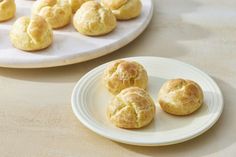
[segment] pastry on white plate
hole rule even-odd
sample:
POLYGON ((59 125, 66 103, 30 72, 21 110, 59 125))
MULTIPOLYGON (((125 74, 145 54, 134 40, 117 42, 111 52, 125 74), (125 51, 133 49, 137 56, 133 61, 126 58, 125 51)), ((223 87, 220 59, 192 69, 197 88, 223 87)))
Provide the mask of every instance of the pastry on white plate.
POLYGON ((82 4, 90 0, 68 0, 69 4, 71 5, 72 13, 74 13, 80 8, 82 4))
POLYGON ((134 86, 146 89, 148 81, 148 76, 146 71, 142 65, 134 61, 122 60, 117 60, 112 62, 107 66, 107 67, 104 72, 103 79, 105 85, 108 90, 113 94, 117 94, 122 90, 129 87, 134 86))
POLYGON ((115 29, 117 24, 115 16, 114 16, 110 10, 103 7, 98 2, 94 1, 90 1, 83 3, 83 5, 78 9, 73 18, 73 22, 75 29, 79 32, 84 35, 93 36, 97 36, 104 35, 108 33, 109 33, 115 29))
POLYGON ((14 0, 0 0, 0 22, 8 20, 14 17, 16 11, 16 7, 15 2, 14 0))
POLYGON ((156 111, 155 105, 152 99, 148 93, 143 89, 136 87, 131 87, 123 90, 117 95, 115 96, 109 105, 107 109, 107 115, 111 122, 117 127, 130 129, 139 128, 143 127, 149 124, 153 119, 155 115, 155 109, 156 111))
POLYGON ((142 4, 140 0, 101 0, 101 4, 105 7, 111 9, 113 13, 119 21, 120 20, 127 20, 132 19, 139 16, 141 14, 142 4))
POLYGON ((72 12, 71 7, 68 1, 66 0, 39 0, 35 2, 32 8, 32 14, 35 14, 41 16, 50 24, 53 29, 61 28, 70 23, 72 15, 72 12))
POLYGON ((10 33, 10 39, 14 47, 26 51, 35 51, 43 49, 48 47, 52 44, 53 38, 53 33, 51 27, 45 20, 45 19, 40 16, 36 15, 34 15, 30 18, 25 16, 18 19, 16 21, 13 25, 11 30, 10 33))
POLYGON ((161 88, 158 95, 158 100, 161 107, 165 112, 175 115, 188 115, 194 112, 202 106, 204 97, 203 92, 200 86, 195 82, 190 80, 178 79, 174 79, 166 82, 161 88))

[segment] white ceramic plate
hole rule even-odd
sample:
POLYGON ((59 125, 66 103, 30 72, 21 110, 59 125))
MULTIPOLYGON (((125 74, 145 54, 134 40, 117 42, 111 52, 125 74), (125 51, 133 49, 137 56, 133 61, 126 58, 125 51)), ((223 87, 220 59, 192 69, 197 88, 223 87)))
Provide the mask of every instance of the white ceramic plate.
POLYGON ((6 22, 0 23, 0 66, 4 67, 23 68, 32 68, 49 67, 58 66, 76 63, 96 58, 109 53, 118 49, 124 46, 133 40, 142 33, 149 23, 151 19, 153 12, 153 7, 152 0, 142 0, 143 6, 141 15, 137 18, 129 21, 118 22, 118 26, 114 31, 107 35, 98 37, 90 37, 84 36, 75 31, 75 30, 71 24, 61 29, 54 31, 54 40, 53 45, 48 48, 44 50, 33 53, 26 52, 13 48, 8 35, 10 29, 12 25, 16 19, 22 16, 30 16, 30 9, 34 2, 32 1, 20 0, 16 0, 17 8, 16 17, 11 20, 6 22))
POLYGON ((72 105, 73 111, 79 120, 87 127, 93 131, 103 136, 119 142, 130 144, 148 146, 156 146, 173 144, 185 141, 193 138, 201 134, 207 130, 217 121, 221 114, 223 109, 223 98, 220 90, 216 83, 206 74, 198 69, 188 64, 175 60, 163 58, 151 57, 135 57, 126 59, 137 61, 143 65, 147 71, 149 76, 149 81, 148 90, 155 101, 157 108, 157 112, 155 117, 151 124, 141 129, 129 130, 117 128, 110 123, 106 116, 106 108, 108 103, 112 97, 103 85, 102 82, 102 74, 107 64, 102 65, 94 69, 81 78, 75 87, 72 96, 72 105), (204 100, 204 104, 198 111, 191 115, 181 117, 168 114, 161 110, 157 101, 157 94, 160 88, 165 81, 174 78, 182 78, 194 80, 202 87, 205 96, 204 100))

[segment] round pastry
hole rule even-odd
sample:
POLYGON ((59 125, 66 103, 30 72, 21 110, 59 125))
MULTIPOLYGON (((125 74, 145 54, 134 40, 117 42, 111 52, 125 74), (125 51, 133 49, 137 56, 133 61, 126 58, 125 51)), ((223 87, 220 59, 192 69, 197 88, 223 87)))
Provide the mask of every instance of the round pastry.
POLYGON ((70 5, 71 5, 72 13, 75 13, 81 6, 81 5, 87 1, 90 1, 88 0, 68 0, 70 5))
POLYGON ((104 72, 104 83, 107 88, 111 93, 116 94, 117 94, 122 90, 129 87, 134 86, 146 89, 148 81, 148 78, 147 73, 143 66, 138 63, 134 61, 117 60, 108 65, 104 72))
POLYGON ((151 122, 154 117, 155 113, 155 105, 152 99, 147 92, 143 89, 136 87, 131 87, 123 90, 116 96, 114 98, 109 105, 107 109, 107 115, 111 122, 118 127, 123 128, 130 128, 128 129, 135 128, 140 128, 147 125, 151 122))
POLYGON ((161 88, 158 95, 158 100, 161 107, 165 112, 175 115, 187 115, 192 113, 198 109, 203 103, 203 92, 201 88, 197 83, 190 80, 178 79, 173 79, 175 80, 170 80, 165 83, 164 84, 161 88))
POLYGON ((22 17, 20 18, 14 23, 10 32, 10 38, 12 43, 16 48, 27 51, 34 51, 43 49, 51 45, 53 38, 53 33, 51 28, 49 24, 41 17, 37 15, 33 15, 31 19, 28 17, 22 17))
POLYGON ((66 25, 70 22, 72 14, 71 7, 68 1, 66 0, 39 0, 35 2, 32 9, 32 13, 35 14, 39 15, 46 19, 46 20, 51 26, 54 29, 60 28, 66 25))
POLYGON ((101 6, 98 2, 94 1, 87 1, 89 2, 85 2, 77 11, 74 16, 73 21, 74 26, 78 32, 79 32, 82 34, 92 36, 97 36, 106 34, 110 32, 115 29, 116 25, 117 25, 115 16, 112 13, 109 9, 106 9, 101 6))
POLYGON ((142 7, 142 4, 140 0, 101 0, 101 4, 105 7, 111 9, 113 13, 119 21, 120 20, 128 20, 136 17, 140 15, 142 7))
POLYGON ((10 19, 14 17, 16 11, 16 7, 15 2, 14 0, 0 0, 0 22, 3 21, 9 20, 10 19))

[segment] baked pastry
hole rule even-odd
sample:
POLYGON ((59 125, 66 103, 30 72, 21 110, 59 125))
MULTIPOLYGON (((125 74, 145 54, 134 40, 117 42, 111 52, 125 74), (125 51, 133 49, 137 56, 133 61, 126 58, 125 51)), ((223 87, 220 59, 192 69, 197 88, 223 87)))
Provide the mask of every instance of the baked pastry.
POLYGON ((71 5, 72 13, 75 13, 81 6, 81 5, 87 1, 90 1, 88 0, 68 0, 70 5, 71 5))
POLYGON ((35 2, 32 9, 32 13, 35 14, 39 15, 46 19, 46 20, 51 26, 54 29, 60 28, 66 25, 70 22, 72 14, 71 7, 68 1, 66 0, 39 0, 35 2))
POLYGON ((106 9, 101 6, 98 2, 94 1, 87 1, 89 2, 85 2, 77 11, 74 16, 73 21, 74 26, 78 32, 79 32, 82 34, 92 36, 97 36, 106 34, 110 32, 116 28, 117 22, 116 24, 116 19, 115 17, 109 9, 106 9))
POLYGON ((192 113, 198 109, 203 103, 203 92, 201 88, 197 83, 190 80, 178 79, 173 79, 175 80, 170 80, 165 83, 164 84, 161 88, 158 95, 158 100, 161 107, 165 112, 175 115, 187 115, 192 113))
POLYGON ((116 94, 117 94, 122 90, 129 87, 134 86, 146 89, 148 81, 148 78, 147 73, 143 66, 138 63, 134 61, 118 60, 116 60, 109 64, 107 68, 105 69, 104 74, 103 80, 106 87, 111 93, 116 94))
POLYGON ((140 128, 147 125, 153 120, 155 113, 155 105, 152 99, 147 92, 143 89, 136 87, 131 87, 123 90, 116 96, 114 98, 109 105, 107 109, 107 115, 111 122, 118 127, 123 128, 130 128, 128 129, 135 128, 140 128))
POLYGON ((14 23, 10 32, 10 38, 12 43, 16 48, 27 51, 34 51, 43 49, 47 47, 52 44, 53 38, 53 33, 51 28, 49 24, 41 17, 37 15, 33 15, 31 18, 27 17, 22 17, 20 18, 14 23))
POLYGON ((140 15, 142 7, 142 4, 140 0, 101 0, 101 4, 105 7, 111 9, 113 13, 119 21, 120 20, 128 20, 136 17, 140 15))
POLYGON ((16 7, 15 2, 14 0, 0 0, 0 22, 3 21, 9 20, 10 19, 14 17, 16 11, 16 7))

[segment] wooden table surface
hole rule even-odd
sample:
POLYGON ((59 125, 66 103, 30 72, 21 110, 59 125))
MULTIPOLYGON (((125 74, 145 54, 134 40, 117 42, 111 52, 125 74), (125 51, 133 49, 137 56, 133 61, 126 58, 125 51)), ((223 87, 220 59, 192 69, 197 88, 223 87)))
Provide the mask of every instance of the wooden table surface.
POLYGON ((154 15, 151 23, 145 32, 134 41, 127 46, 109 55, 83 63, 62 67, 43 69, 14 69, 0 68, 0 157, 51 157, 108 156, 113 157, 128 156, 142 157, 151 156, 180 157, 219 156, 235 156, 236 152, 236 104, 236 5, 236 1, 232 0, 153 0, 155 5, 154 15), (207 73, 217 82, 223 93, 224 97, 224 110, 222 115, 218 122, 208 131, 202 135, 190 141, 175 145, 159 147, 143 147, 121 144, 102 137, 85 128, 76 118, 72 112, 70 100, 72 90, 77 81, 87 72, 100 64, 116 59, 131 56, 156 56, 174 58, 191 64, 199 68, 207 73))

